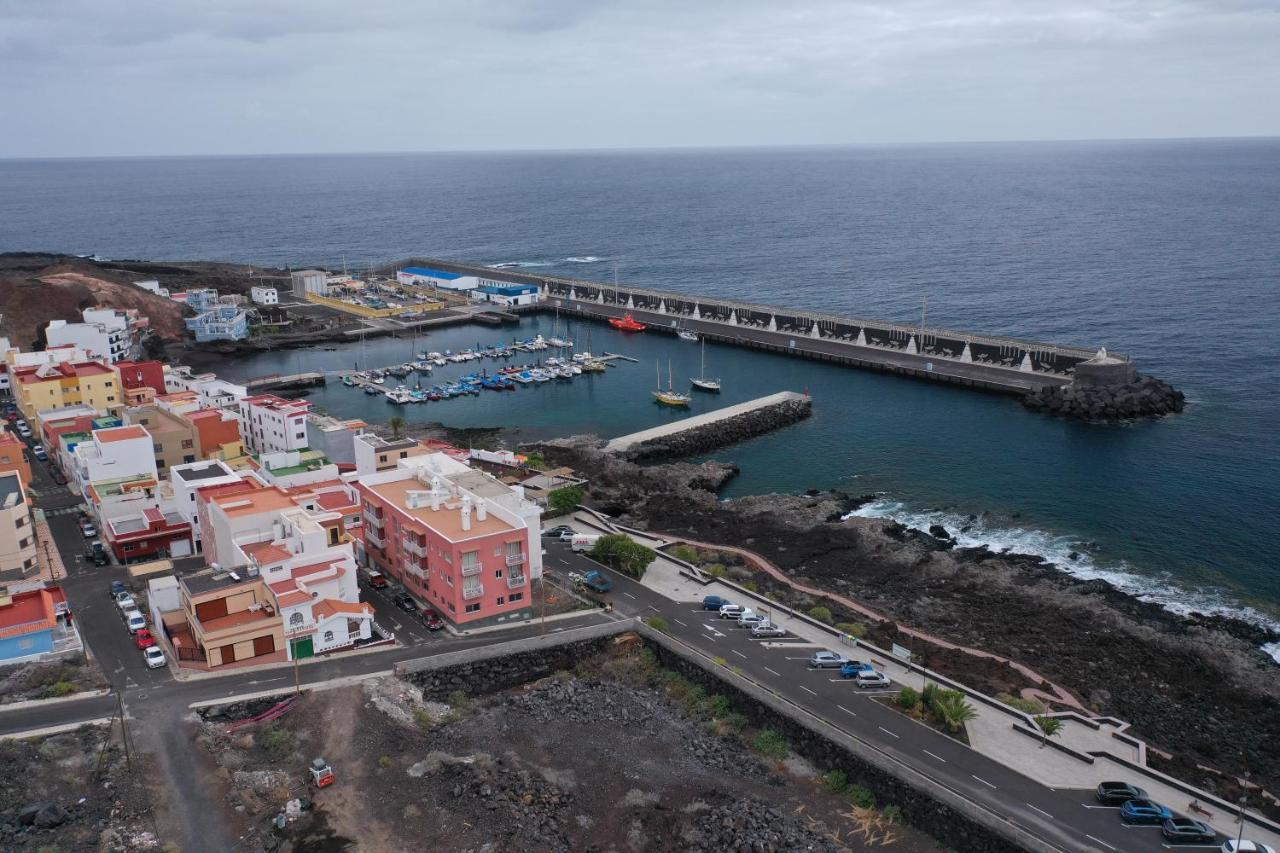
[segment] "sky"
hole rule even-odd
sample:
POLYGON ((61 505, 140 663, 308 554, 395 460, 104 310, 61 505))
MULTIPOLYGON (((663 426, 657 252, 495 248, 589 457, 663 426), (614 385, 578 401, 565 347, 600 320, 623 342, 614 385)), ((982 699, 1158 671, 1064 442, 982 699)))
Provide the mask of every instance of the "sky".
POLYGON ((0 157, 33 157, 607 148, 1280 135, 1280 0, 574 0, 114 0, 0 0, 0 157))

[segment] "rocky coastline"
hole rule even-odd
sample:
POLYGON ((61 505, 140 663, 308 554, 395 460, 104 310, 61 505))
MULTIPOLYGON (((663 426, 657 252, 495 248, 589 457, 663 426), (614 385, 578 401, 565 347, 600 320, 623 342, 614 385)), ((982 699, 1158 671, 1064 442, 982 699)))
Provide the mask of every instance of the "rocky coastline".
POLYGON ((622 455, 629 460, 673 459, 706 453, 759 436, 810 417, 812 413, 812 400, 808 397, 791 399, 768 406, 739 414, 730 418, 643 442, 624 451, 622 455))
POLYGON ((1094 421, 1116 421, 1155 417, 1181 412, 1185 404, 1185 395, 1168 383, 1148 375, 1141 375, 1132 382, 1115 385, 1080 386, 1074 383, 1063 386, 1044 387, 1028 392, 1022 399, 1023 406, 1030 410, 1076 419, 1094 421))
MULTIPOLYGON (((602 452, 595 438, 581 437, 548 443, 542 449, 549 460, 574 467, 591 480, 587 503, 631 526, 750 549, 770 560, 794 580, 854 598, 885 615, 957 643, 992 652, 1026 664, 1071 691, 1094 712, 1131 721, 1133 733, 1174 758, 1164 760, 1188 781, 1229 797, 1239 790, 1233 779, 1246 772, 1266 791, 1280 794, 1280 669, 1258 647, 1279 638, 1264 629, 1239 620, 1210 615, 1181 616, 1124 593, 1103 580, 1079 580, 1036 556, 992 553, 988 548, 957 548, 946 530, 923 533, 889 520, 846 516, 872 497, 813 491, 804 495, 765 495, 722 501, 715 492, 738 471, 733 463, 638 465, 602 452)), ((875 635, 892 640, 897 627, 891 622, 870 626, 875 635)), ((1280 817, 1280 804, 1263 797, 1263 810, 1280 817)), ((837 619, 862 619, 833 607, 837 619)))

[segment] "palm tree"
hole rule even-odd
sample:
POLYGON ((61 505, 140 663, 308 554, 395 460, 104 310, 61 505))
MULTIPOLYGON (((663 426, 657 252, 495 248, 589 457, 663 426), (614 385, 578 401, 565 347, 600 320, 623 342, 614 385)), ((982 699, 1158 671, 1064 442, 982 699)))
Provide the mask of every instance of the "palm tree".
POLYGON ((1048 738, 1059 734, 1063 727, 1063 723, 1059 718, 1042 715, 1034 717, 1034 721, 1042 734, 1042 742, 1041 749, 1046 745, 1048 738))
POLYGON ((948 730, 954 733, 963 731, 965 723, 975 718, 977 714, 973 706, 965 700, 963 695, 957 691, 945 691, 934 701, 934 710, 948 730))
POLYGON ((391 430, 393 435, 393 440, 398 440, 402 431, 407 425, 404 418, 398 415, 391 417, 388 421, 388 426, 391 430))

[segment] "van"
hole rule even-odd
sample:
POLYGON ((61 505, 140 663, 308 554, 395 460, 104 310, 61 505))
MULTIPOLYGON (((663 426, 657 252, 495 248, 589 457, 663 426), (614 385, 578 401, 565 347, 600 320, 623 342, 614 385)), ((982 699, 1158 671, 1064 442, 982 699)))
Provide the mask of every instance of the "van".
POLYGON ((575 534, 571 541, 571 549, 575 552, 579 552, 589 550, 594 547, 597 541, 601 538, 601 534, 575 534))

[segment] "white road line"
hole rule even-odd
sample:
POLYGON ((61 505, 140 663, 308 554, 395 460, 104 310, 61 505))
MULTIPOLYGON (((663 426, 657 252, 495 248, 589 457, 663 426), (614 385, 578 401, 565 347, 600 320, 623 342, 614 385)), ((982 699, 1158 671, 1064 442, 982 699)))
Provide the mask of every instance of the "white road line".
POLYGON ((1088 809, 1107 810, 1118 810, 1122 807, 1116 806, 1093 805, 1085 804, 1081 804, 1084 808, 1088 809))
POLYGON ((704 634, 701 635, 714 642, 715 638, 710 635, 704 633, 704 634))
POLYGON ((880 730, 900 740, 900 736, 884 728, 885 727, 877 726, 880 730))
POLYGON ((1086 834, 1085 837, 1111 850, 1118 850, 1115 847, 1091 835, 1086 834))
POLYGON ((800 685, 801 689, 802 689, 814 696, 817 696, 817 693, 806 686, 800 685))
POLYGON ((774 670, 766 666, 764 669, 769 672, 778 677, 781 677, 781 674, 774 670))
POLYGON ((648 608, 654 611, 655 612, 661 612, 658 608, 652 605, 648 605, 648 608))
POLYGON ((687 627, 687 624, 678 619, 673 619, 674 622, 682 626, 683 627, 687 627))
POLYGON ((853 711, 840 705, 835 706, 845 712, 853 716, 857 716, 857 714, 853 711))
POLYGON ((633 594, 624 591, 623 594, 630 598, 634 599, 636 598, 633 594))
POLYGON ((946 760, 932 752, 926 749, 922 751, 928 755, 941 762, 946 763, 946 760))
POLYGON ((997 789, 997 787, 991 783, 975 775, 971 774, 971 777, 985 785, 993 789, 997 789))
POLYGON ((747 658, 747 656, 741 652, 737 650, 732 650, 733 653, 745 659, 747 658))
POLYGON ((1052 815, 1045 811, 1029 803, 1025 804, 1030 808, 1051 819, 1054 819, 1052 815))

